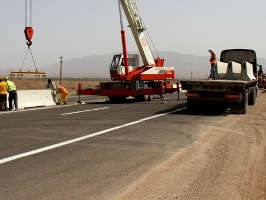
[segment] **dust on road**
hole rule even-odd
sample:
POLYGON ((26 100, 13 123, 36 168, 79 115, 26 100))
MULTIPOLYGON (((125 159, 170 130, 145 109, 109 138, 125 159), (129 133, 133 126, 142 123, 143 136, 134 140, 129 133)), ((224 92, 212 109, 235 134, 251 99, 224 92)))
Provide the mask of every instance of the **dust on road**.
POLYGON ((257 100, 256 105, 248 107, 248 114, 240 115, 235 115, 231 114, 218 120, 211 121, 208 125, 198 124, 199 129, 201 136, 198 141, 176 153, 171 159, 152 170, 131 186, 121 195, 115 199, 125 200, 148 199, 206 199, 225 200, 266 199, 266 120, 266 93, 260 91, 257 100))

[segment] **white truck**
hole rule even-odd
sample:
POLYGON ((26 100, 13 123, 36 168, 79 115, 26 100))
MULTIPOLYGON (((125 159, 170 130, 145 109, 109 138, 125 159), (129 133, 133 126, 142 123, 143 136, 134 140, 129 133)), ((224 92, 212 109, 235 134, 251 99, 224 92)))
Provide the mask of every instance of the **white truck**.
POLYGON ((215 109, 230 110, 231 113, 240 113, 245 114, 247 110, 247 105, 255 105, 258 90, 257 69, 257 59, 255 51, 250 49, 229 49, 221 51, 220 60, 216 64, 214 79, 186 80, 181 81, 182 89, 187 90, 186 94, 187 100, 187 108, 189 112, 195 112, 201 109, 215 109))

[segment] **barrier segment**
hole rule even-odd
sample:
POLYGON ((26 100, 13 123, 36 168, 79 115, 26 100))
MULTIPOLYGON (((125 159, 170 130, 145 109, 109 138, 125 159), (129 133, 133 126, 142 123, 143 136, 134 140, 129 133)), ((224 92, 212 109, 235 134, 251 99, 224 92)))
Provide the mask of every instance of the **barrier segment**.
POLYGON ((224 77, 223 78, 223 79, 228 80, 237 80, 237 79, 241 72, 241 64, 231 61, 229 62, 228 63, 227 71, 224 77))
POLYGON ((228 63, 221 62, 217 61, 217 63, 215 67, 214 74, 215 79, 223 79, 223 78, 225 75, 227 71, 227 69, 228 63))
POLYGON ((18 99, 18 108, 21 109, 34 107, 45 106, 49 106, 56 105, 57 100, 56 97, 55 91, 51 90, 19 90, 17 91, 18 99))
POLYGON ((247 62, 248 61, 243 61, 242 63, 242 67, 241 72, 238 78, 240 80, 250 81, 251 80, 256 80, 256 78, 253 73, 253 66, 252 64, 247 62))

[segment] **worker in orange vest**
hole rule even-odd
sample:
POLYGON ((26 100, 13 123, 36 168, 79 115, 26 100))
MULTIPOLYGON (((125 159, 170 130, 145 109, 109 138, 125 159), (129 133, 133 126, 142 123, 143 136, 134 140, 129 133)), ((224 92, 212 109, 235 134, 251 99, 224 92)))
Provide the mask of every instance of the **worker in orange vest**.
POLYGON ((61 94, 59 103, 56 104, 60 105, 61 104, 66 105, 67 101, 67 97, 68 91, 62 86, 57 85, 56 87, 57 93, 60 93, 61 94))
POLYGON ((212 48, 211 49, 210 48, 208 52, 211 54, 210 60, 209 60, 211 64, 210 76, 208 78, 214 79, 214 73, 215 67, 217 63, 216 58, 216 54, 212 48))

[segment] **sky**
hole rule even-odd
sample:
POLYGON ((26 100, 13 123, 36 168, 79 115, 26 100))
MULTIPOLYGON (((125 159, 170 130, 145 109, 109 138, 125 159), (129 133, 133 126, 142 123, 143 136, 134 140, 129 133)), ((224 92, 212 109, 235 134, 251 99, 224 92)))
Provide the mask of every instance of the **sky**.
MULTIPOLYGON (((23 61, 27 48, 24 30, 26 26, 32 26, 34 30, 31 49, 36 66, 40 67, 59 62, 60 55, 65 60, 93 55, 111 54, 121 52, 122 48, 120 36, 120 28, 118 0, 32 0, 32 9, 30 18, 29 0, 28 2, 27 16, 25 12, 25 0, 0 0, 0 69, 9 68, 19 68, 34 66, 31 56, 28 52, 24 64, 23 61)), ((213 48, 219 56, 222 49, 239 48, 255 49, 258 58, 266 58, 266 47, 265 43, 266 33, 266 10, 266 0, 225 0, 221 1, 215 0, 136 0, 139 12, 143 20, 154 47, 150 43, 152 50, 163 51, 173 51, 185 54, 204 56, 209 56, 208 49, 213 48)), ((127 38, 127 46, 129 51, 137 51, 137 47, 133 39, 131 31, 127 26, 126 17, 123 21, 127 38)))

